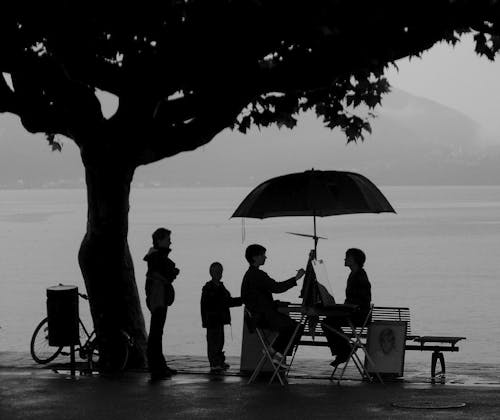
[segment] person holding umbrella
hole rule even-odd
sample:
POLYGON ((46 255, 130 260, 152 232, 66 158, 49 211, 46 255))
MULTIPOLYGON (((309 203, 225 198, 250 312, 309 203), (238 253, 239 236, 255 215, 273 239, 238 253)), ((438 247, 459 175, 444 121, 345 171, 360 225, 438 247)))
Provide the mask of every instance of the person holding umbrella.
MULTIPOLYGON (((258 327, 262 328, 266 328, 279 333, 270 350, 274 362, 279 364, 285 356, 286 347, 291 339, 297 326, 297 322, 293 320, 287 315, 282 313, 277 310, 277 305, 272 296, 273 293, 282 293, 297 285, 297 281, 306 273, 302 268, 298 270, 295 276, 287 280, 280 282, 273 280, 267 273, 260 269, 267 259, 266 254, 266 248, 258 244, 253 244, 246 247, 245 257, 249 264, 249 267, 243 278, 241 289, 241 298, 247 309, 255 320, 258 327)), ((296 340, 300 340, 301 332, 300 330, 296 336, 296 340)))

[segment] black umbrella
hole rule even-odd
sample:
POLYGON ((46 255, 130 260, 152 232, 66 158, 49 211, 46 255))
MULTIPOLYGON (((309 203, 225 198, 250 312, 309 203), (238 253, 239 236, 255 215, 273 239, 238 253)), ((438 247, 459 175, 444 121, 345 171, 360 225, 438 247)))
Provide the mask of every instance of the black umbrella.
POLYGON ((277 177, 264 182, 251 191, 238 207, 232 217, 264 218, 290 216, 313 216, 314 224, 314 235, 299 235, 312 237, 316 246, 319 238, 316 233, 316 217, 347 214, 368 213, 395 212, 391 205, 381 192, 372 182, 362 175, 356 173, 340 171, 318 171, 313 169, 300 173, 295 173, 277 177))

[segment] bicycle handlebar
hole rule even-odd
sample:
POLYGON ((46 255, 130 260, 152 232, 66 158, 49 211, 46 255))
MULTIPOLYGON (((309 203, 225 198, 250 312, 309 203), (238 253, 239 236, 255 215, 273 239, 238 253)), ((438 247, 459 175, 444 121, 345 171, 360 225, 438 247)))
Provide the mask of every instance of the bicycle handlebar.
MULTIPOLYGON (((80 293, 78 293, 79 296, 85 300, 88 300, 88 295, 80 293)), ((59 283, 59 286, 65 286, 61 283, 59 283)))

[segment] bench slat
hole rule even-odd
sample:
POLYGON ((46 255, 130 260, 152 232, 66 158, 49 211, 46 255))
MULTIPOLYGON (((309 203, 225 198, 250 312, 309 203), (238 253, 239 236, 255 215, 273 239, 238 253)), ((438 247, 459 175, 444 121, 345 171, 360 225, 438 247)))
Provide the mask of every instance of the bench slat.
MULTIPOLYGON (((465 339, 465 337, 435 336, 424 336, 412 335, 411 330, 410 321, 411 317, 409 308, 403 307, 374 307, 372 314, 372 321, 405 321, 407 324, 407 333, 406 337, 407 343, 404 348, 408 350, 442 352, 456 352, 460 349, 455 345, 459 341, 465 339)), ((320 315, 319 321, 312 331, 307 323, 305 326, 303 338, 300 342, 301 345, 314 346, 328 346, 322 327, 320 322, 326 318, 320 315), (310 336, 311 340, 307 340, 310 336), (312 339, 313 335, 315 339, 312 339)), ((301 305, 295 305, 289 308, 289 314, 291 318, 298 321, 302 318, 301 305)), ((363 328, 356 328, 356 333, 362 338, 366 340, 367 336, 367 327, 363 328)), ((350 327, 342 327, 343 331, 347 336, 352 337, 352 333, 350 327)))
MULTIPOLYGON (((407 324, 407 339, 419 337, 411 334, 410 313, 409 308, 403 307, 382 307, 374 306, 372 314, 372 321, 405 321, 407 324)), ((301 305, 289 306, 289 314, 291 318, 298 321, 302 318, 301 305)), ((326 317, 320 316, 319 321, 314 328, 314 335, 317 337, 324 337, 324 335, 320 322, 326 317)), ((305 325, 304 336, 311 336, 313 332, 309 327, 309 325, 305 325)), ((366 339, 366 327, 363 331, 358 328, 357 327, 356 332, 366 339)), ((351 333, 350 328, 343 328, 344 333, 350 335, 351 333)))

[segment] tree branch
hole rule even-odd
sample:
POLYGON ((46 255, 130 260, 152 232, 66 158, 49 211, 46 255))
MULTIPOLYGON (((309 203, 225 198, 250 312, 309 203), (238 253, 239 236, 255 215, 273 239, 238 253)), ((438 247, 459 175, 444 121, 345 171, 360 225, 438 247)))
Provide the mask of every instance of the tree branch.
POLYGON ((2 75, 0 75, 0 113, 8 112, 12 113, 17 114, 19 108, 14 93, 13 93, 2 75))
POLYGON ((63 68, 48 57, 26 59, 23 63, 17 63, 15 70, 11 73, 14 87, 14 93, 18 107, 16 111, 26 129, 31 132, 42 132, 56 134, 62 134, 80 143, 90 138, 98 125, 104 120, 102 115, 100 104, 96 97, 92 88, 69 79, 63 68))
POLYGON ((137 158, 137 166, 152 163, 185 151, 191 151, 209 142, 224 129, 232 126, 244 107, 251 101, 255 94, 248 90, 241 91, 235 91, 224 96, 220 93, 216 96, 212 93, 206 95, 203 101, 199 101, 194 116, 186 121, 180 121, 172 124, 170 119, 166 119, 161 111, 157 113, 148 135, 149 139, 137 158))

